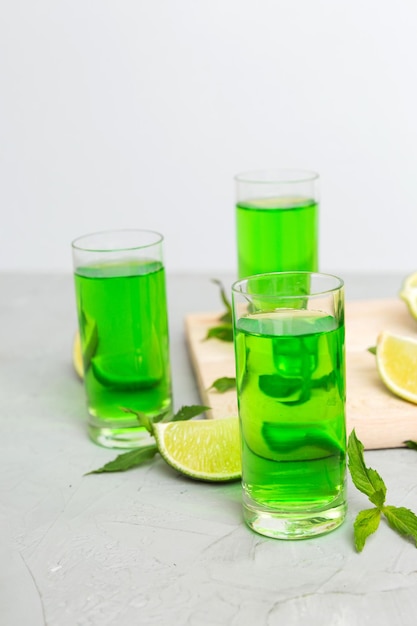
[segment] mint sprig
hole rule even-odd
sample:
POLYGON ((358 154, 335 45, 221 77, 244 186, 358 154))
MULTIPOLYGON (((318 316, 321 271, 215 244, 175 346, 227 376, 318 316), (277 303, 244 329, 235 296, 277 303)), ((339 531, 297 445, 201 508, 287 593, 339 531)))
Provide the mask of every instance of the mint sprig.
MULTIPOLYGON (((107 463, 100 468, 86 473, 86 475, 114 472, 122 472, 137 467, 155 456, 158 451, 158 448, 154 440, 152 442, 137 449, 131 450, 125 453, 119 455, 113 460, 107 463)), ((131 413, 136 416, 140 425, 144 427, 150 434, 153 438, 153 424, 158 422, 183 421, 191 419, 210 409, 210 407, 199 405, 182 406, 173 417, 168 418, 164 417, 160 418, 157 417, 152 420, 142 412, 127 408, 123 408, 124 412, 131 413)))
POLYGON ((226 295, 224 287, 220 280, 216 279, 212 279, 212 282, 216 284, 220 287, 220 296, 223 303, 226 309, 225 313, 220 317, 220 320, 226 323, 232 324, 232 307, 230 302, 226 295))
POLYGON ((210 339, 215 338, 225 342, 233 342, 232 306, 226 295, 225 290, 221 282, 217 279, 212 279, 212 281, 220 287, 220 296, 226 310, 219 318, 220 324, 209 329, 206 336, 206 339, 210 339))
POLYGON ((359 512, 354 523, 354 532, 355 546, 358 552, 362 551, 368 537, 378 529, 382 514, 385 517, 390 527, 401 535, 413 539, 417 547, 417 516, 408 508, 385 505, 386 487, 382 478, 375 469, 366 467, 363 454, 364 447, 353 429, 348 439, 348 465, 353 482, 357 489, 366 495, 375 507, 359 512))

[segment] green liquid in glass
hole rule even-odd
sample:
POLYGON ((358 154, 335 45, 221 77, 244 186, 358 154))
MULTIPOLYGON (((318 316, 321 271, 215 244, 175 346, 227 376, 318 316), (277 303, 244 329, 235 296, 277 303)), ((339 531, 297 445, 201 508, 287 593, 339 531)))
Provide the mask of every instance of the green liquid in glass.
POLYGON ((240 319, 237 324, 236 343, 237 376, 239 407, 242 436, 242 476, 244 493, 253 502, 272 511, 303 511, 343 505, 345 501, 345 462, 346 440, 344 407, 345 385, 343 360, 344 340, 344 327, 337 325, 335 319, 322 313, 302 310, 283 310, 259 314, 240 319))
POLYGON ((242 278, 261 273, 293 270, 304 271, 318 271, 318 204, 314 200, 305 198, 267 198, 243 202, 239 202, 236 207, 236 221, 238 248, 238 276, 242 278))
POLYGON ((164 269, 159 261, 148 260, 141 262, 112 263, 78 268, 75 275, 75 284, 81 343, 83 355, 86 388, 90 414, 94 416, 96 426, 101 423, 112 428, 121 428, 136 421, 135 417, 124 412, 121 407, 137 410, 151 416, 168 413, 171 409, 171 380, 170 376, 167 310, 164 269))

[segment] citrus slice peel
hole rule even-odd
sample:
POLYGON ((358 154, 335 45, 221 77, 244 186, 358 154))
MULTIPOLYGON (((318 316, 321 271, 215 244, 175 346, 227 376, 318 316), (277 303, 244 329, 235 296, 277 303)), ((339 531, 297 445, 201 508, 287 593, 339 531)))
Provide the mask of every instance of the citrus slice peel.
POLYGON ((166 462, 180 473, 197 480, 212 482, 225 482, 239 479, 241 475, 241 464, 240 445, 239 422, 237 417, 226 417, 226 418, 179 421, 154 424, 153 429, 159 452, 166 462))
POLYGON ((386 387, 396 395, 407 401, 417 404, 417 339, 412 337, 404 336, 392 333, 388 331, 383 331, 379 336, 377 340, 376 360, 379 374, 386 387))

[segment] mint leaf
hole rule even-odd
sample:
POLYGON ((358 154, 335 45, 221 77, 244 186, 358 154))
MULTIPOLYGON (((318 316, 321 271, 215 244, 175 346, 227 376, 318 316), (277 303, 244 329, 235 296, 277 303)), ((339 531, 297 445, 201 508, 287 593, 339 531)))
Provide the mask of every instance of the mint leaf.
POLYGON ((376 355, 377 351, 377 350, 376 346, 372 346, 367 349, 371 354, 376 355))
POLYGON ((216 284, 220 287, 220 293, 222 301, 226 308, 226 312, 221 316, 220 320, 224 322, 232 323, 232 307, 226 295, 225 290, 221 282, 217 279, 212 279, 212 282, 216 284))
POLYGON ((375 532, 379 525, 381 514, 380 510, 376 507, 371 509, 366 509, 359 512, 354 523, 354 532, 355 546, 358 552, 361 552, 369 535, 375 532))
POLYGON ((386 492, 386 487, 380 475, 374 470, 365 466, 363 453, 364 447, 360 440, 356 436, 354 428, 349 436, 348 445, 348 464, 352 479, 354 484, 358 490, 367 495, 371 502, 381 508, 385 500, 386 492))
POLYGON ((390 526, 400 534, 404 536, 408 536, 412 538, 417 548, 417 516, 410 510, 404 507, 384 506, 383 508, 383 512, 390 526))
POLYGON ((108 472, 118 472, 127 470, 140 465, 154 456, 158 450, 156 444, 152 444, 145 447, 129 451, 118 456, 113 460, 109 462, 99 469, 91 471, 85 474, 86 475, 96 474, 108 472))
POLYGON ((181 421, 188 420, 198 415, 199 415, 205 411, 210 409, 210 407, 197 405, 193 405, 189 406, 184 406, 174 415, 170 421, 174 422, 177 421, 181 421))
POLYGON ((209 390, 215 388, 219 393, 223 393, 231 389, 235 389, 236 387, 236 378, 228 377, 222 377, 215 380, 209 389, 209 390))
POLYGON ((417 450, 417 441, 407 440, 403 443, 409 448, 415 450, 417 450))
POLYGON ((229 342, 233 342, 233 328, 231 324, 225 324, 210 328, 207 332, 206 339, 216 338, 222 341, 229 342))
MULTIPOLYGON (((123 412, 127 413, 134 414, 136 417, 140 426, 143 426, 152 436, 153 432, 152 421, 149 416, 139 411, 130 408, 120 407, 123 412)), ((153 421, 159 421, 156 416, 153 421)))

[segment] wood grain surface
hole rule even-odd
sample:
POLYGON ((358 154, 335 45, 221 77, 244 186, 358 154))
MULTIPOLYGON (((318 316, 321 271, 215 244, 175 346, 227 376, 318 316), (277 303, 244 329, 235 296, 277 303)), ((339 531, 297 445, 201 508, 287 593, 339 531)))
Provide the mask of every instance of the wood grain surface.
MULTIPOLYGON (((366 449, 372 449, 402 447, 407 439, 417 440, 417 405, 405 401, 392 394, 381 381, 376 366, 375 356, 368 352, 369 347, 375 345, 379 332, 386 330, 404 335, 417 337, 417 321, 412 318, 404 302, 398 299, 355 301, 346 302, 346 345, 347 421, 348 433, 353 427, 366 449)), ((210 388, 216 379, 224 376, 235 377, 235 369, 233 344, 213 339, 206 340, 207 330, 218 323, 220 312, 188 314, 185 319, 185 331, 190 357, 197 381, 202 402, 211 408, 207 415, 210 419, 237 415, 237 403, 235 389, 222 394, 210 388)))

